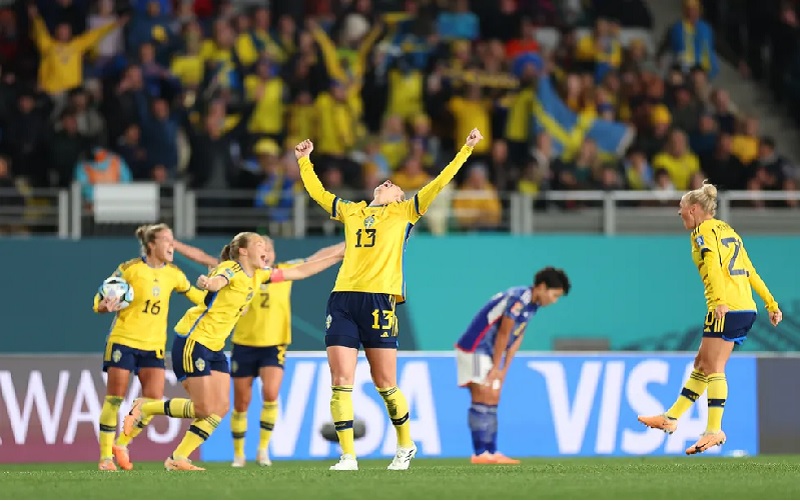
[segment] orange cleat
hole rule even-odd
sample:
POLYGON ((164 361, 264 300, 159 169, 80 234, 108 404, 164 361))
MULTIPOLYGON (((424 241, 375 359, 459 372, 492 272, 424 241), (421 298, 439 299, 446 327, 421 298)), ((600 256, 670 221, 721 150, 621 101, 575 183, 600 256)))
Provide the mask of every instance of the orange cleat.
POLYGON ((495 452, 493 455, 495 462, 494 464, 505 465, 515 465, 520 464, 520 460, 510 458, 499 452, 495 452))
POLYGON ((654 416, 638 416, 638 421, 648 427, 661 430, 668 434, 672 434, 677 428, 677 420, 669 418, 664 414, 660 415, 654 416))
POLYGON ((686 449, 685 454, 690 455, 704 452, 712 447, 724 444, 726 441, 726 435, 722 430, 715 432, 704 432, 695 444, 686 449))
POLYGON ((111 458, 105 458, 100 461, 98 465, 98 471, 118 471, 116 466, 111 458))
POLYGON ((142 398, 138 398, 133 401, 132 407, 128 414, 124 417, 123 426, 123 433, 128 436, 132 436, 133 429, 140 424, 144 416, 142 411, 142 407, 146 400, 142 398))
POLYGON ((493 454, 486 452, 481 453, 483 454, 477 455, 472 455, 471 460, 471 464, 497 464, 496 460, 493 454))
POLYGON ((134 465, 130 460, 128 451, 127 447, 120 446, 114 445, 112 448, 113 455, 117 463, 122 470, 128 471, 133 470, 134 465))
POLYGON ((171 457, 165 460, 164 464, 166 471, 205 471, 205 469, 192 464, 191 460, 184 458, 180 458, 174 459, 171 457))

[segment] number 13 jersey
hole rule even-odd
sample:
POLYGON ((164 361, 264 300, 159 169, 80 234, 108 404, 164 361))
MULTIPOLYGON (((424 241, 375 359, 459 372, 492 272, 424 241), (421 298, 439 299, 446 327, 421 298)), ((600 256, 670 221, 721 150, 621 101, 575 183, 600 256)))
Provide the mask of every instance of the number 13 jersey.
POLYGON ((406 289, 403 261, 407 241, 414 224, 421 218, 416 208, 416 196, 410 200, 379 206, 370 206, 365 202, 353 203, 340 200, 334 201, 331 217, 344 223, 346 247, 345 255, 333 289, 334 292, 356 292, 383 293, 395 296, 399 304, 405 301, 406 289))
POLYGON ((756 271, 745 249, 741 238, 730 225, 718 219, 710 219, 701 223, 692 233, 692 258, 698 269, 703 282, 708 310, 713 311, 719 303, 728 306, 730 311, 758 311, 752 294, 753 288, 764 300, 768 310, 773 311, 779 306, 756 271))

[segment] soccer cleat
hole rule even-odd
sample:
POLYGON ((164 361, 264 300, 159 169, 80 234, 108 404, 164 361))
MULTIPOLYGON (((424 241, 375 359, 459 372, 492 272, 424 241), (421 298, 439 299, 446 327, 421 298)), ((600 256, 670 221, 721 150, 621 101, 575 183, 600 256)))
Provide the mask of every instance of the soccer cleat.
POLYGON ((349 454, 343 454, 340 458, 338 462, 330 467, 329 470, 338 471, 358 471, 358 463, 355 457, 349 454))
POLYGON ((123 433, 128 436, 131 436, 134 428, 140 425, 145 416, 142 411, 142 407, 146 400, 142 398, 136 398, 134 401, 131 409, 124 419, 123 424, 123 433))
POLYGON ((648 427, 661 430, 668 434, 671 434, 675 432, 677 428, 677 420, 669 418, 664 414, 660 415, 654 416, 638 416, 638 421, 648 427))
POLYGON ((237 468, 241 468, 245 467, 246 463, 246 460, 244 456, 234 456, 234 459, 232 463, 231 462, 231 467, 237 468))
POLYGON ((111 458, 105 458, 99 461, 98 468, 99 471, 118 471, 116 466, 111 458))
POLYGON ((494 459, 494 464, 505 465, 515 465, 520 464, 520 460, 510 458, 499 452, 496 452, 492 455, 494 459))
POLYGON ((269 454, 267 449, 260 449, 257 454, 257 464, 264 467, 273 465, 270 459, 269 454))
POLYGON ((472 455, 471 460, 471 464, 497 464, 496 460, 494 455, 488 452, 484 452, 479 455, 472 455))
POLYGON ((712 447, 724 444, 726 441, 726 435, 722 430, 715 432, 704 432, 695 444, 686 449, 685 454, 690 455, 704 452, 712 447))
POLYGON ((398 446, 396 454, 389 466, 386 468, 389 470, 406 470, 409 468, 411 460, 415 457, 417 450, 416 444, 412 443, 410 447, 402 447, 398 446))
POLYGON ((114 445, 112 448, 113 455, 117 463, 122 470, 128 471, 133 470, 134 466, 129 457, 129 453, 127 447, 120 446, 114 445))
POLYGON ((164 461, 164 466, 167 471, 205 471, 205 469, 192 464, 191 460, 184 458, 175 458, 169 457, 164 461))

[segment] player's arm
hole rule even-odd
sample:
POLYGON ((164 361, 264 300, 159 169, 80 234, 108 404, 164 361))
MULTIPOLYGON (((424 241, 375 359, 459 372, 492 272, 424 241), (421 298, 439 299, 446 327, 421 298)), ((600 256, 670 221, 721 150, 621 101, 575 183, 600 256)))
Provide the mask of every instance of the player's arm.
POLYGON ((509 362, 503 363, 504 358, 508 360, 506 353, 506 347, 515 323, 514 319, 508 315, 504 315, 501 321, 495 341, 492 360, 492 372, 502 373, 504 369, 503 365, 507 366, 509 362))
POLYGON ((335 255, 342 255, 343 257, 345 246, 345 242, 341 242, 341 243, 320 249, 310 256, 304 261, 312 261, 329 257, 335 255))
POLYGON ((200 264, 210 267, 216 266, 219 264, 219 260, 196 247, 175 240, 174 243, 174 250, 191 260, 200 264))
POLYGON ((767 286, 756 270, 745 250, 743 249, 742 251, 744 255, 746 270, 748 274, 748 279, 752 289, 761 297, 765 304, 768 311, 772 313, 779 310, 779 305, 769 290, 767 286))
POLYGON ((480 131, 473 129, 467 139, 465 144, 450 163, 431 181, 421 189, 413 198, 413 212, 410 218, 415 221, 426 212, 436 197, 455 176, 469 157, 474 147, 482 138, 480 131))
POLYGON ((344 245, 334 247, 340 248, 340 252, 334 253, 322 258, 307 261, 295 267, 283 269, 273 269, 269 279, 271 284, 283 281, 295 281, 304 279, 319 273, 341 261, 344 254, 344 245))
POLYGON ((305 188, 309 195, 327 212, 335 219, 339 219, 339 215, 338 206, 341 201, 340 198, 329 192, 325 189, 315 172, 309 156, 313 149, 313 143, 307 139, 298 144, 295 149, 295 153, 300 169, 301 178, 305 188))
POLYGON ((519 349, 523 338, 523 336, 519 335, 507 352, 504 361, 504 365, 502 369, 503 379, 505 379, 505 376, 515 355, 519 349))
MULTIPOLYGON (((212 273, 212 276, 201 275, 197 280, 196 284, 199 289, 211 292, 217 292, 227 286, 233 278, 236 272, 231 268, 226 266, 217 267, 212 273)), ((231 266, 238 266, 240 265, 230 262, 221 263, 223 264, 230 263, 231 266)))
POLYGON ((701 254, 708 279, 709 294, 713 298, 711 307, 714 307, 725 304, 724 291, 724 276, 720 260, 721 256, 719 248, 719 240, 716 234, 713 230, 705 230, 701 228, 698 234, 694 239, 693 245, 697 246, 701 254))
POLYGON ((185 274, 177 268, 176 270, 179 275, 177 276, 178 283, 174 290, 181 294, 182 294, 194 304, 199 305, 203 305, 206 296, 206 292, 192 286, 185 274))

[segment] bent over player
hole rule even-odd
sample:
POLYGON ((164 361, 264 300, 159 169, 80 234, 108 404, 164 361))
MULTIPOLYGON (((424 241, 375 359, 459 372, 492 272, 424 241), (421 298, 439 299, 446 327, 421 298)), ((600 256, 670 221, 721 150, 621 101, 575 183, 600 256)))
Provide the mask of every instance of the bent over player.
POLYGON ((706 390, 708 391, 708 422, 706 430, 695 444, 686 449, 686 454, 701 453, 714 446, 723 444, 727 437, 720 427, 728 392, 725 367, 734 347, 744 342, 756 319, 756 304, 752 296, 753 288, 764 301, 772 324, 776 326, 782 321, 782 312, 766 285, 756 271, 745 249, 741 238, 729 224, 715 218, 717 203, 717 187, 704 183, 700 188, 688 192, 681 198, 679 214, 687 230, 691 230, 692 259, 697 267, 704 286, 707 309, 702 339, 693 370, 675 402, 666 413, 656 416, 639 416, 638 420, 649 427, 659 429, 671 434, 677 429, 677 421, 706 390))
POLYGON ((471 459, 472 464, 519 464, 518 460, 509 458, 497 451, 497 437, 498 427, 497 410, 502 386, 513 358, 520 346, 529 320, 540 308, 556 303, 561 296, 569 293, 570 287, 569 279, 563 270, 547 267, 536 273, 533 285, 513 287, 492 297, 478 312, 463 335, 458 340, 456 346, 458 386, 470 388, 471 404, 468 415, 468 421, 472 436, 474 454, 471 459))

